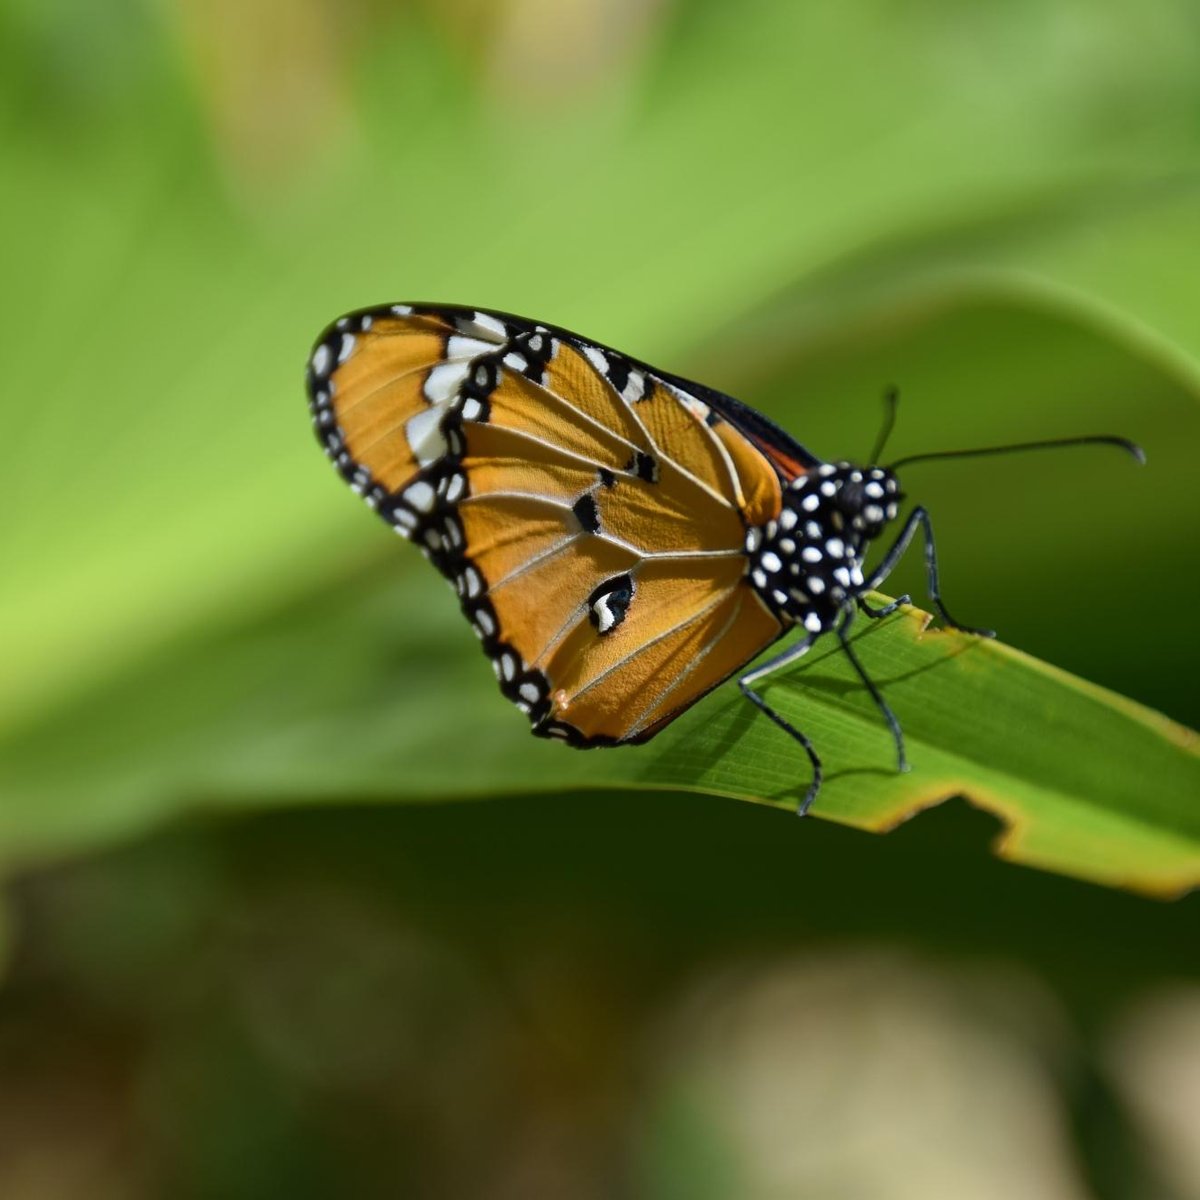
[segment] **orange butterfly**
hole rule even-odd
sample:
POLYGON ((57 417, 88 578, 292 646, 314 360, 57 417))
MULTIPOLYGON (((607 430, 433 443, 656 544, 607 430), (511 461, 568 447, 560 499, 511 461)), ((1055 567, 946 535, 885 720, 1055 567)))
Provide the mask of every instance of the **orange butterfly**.
POLYGON ((954 626, 940 601, 931 527, 924 508, 914 509, 878 568, 864 573, 865 551, 896 516, 902 495, 891 468, 823 462, 764 416, 729 396, 670 374, 560 328, 502 313, 436 304, 397 304, 358 311, 335 322, 317 339, 306 378, 317 437, 343 477, 393 528, 416 543, 453 585, 506 696, 530 718, 534 733, 583 746, 644 742, 794 627, 803 628, 803 640, 738 680, 747 697, 806 749, 814 774, 799 811, 806 812, 821 784, 821 763, 810 741, 764 702, 752 686, 765 675, 799 659, 823 633, 834 631, 892 730, 902 771, 906 766, 900 725, 852 651, 846 632, 856 610, 880 618, 909 597, 875 610, 862 597, 885 580, 919 529, 925 533, 930 594, 944 619, 954 626))

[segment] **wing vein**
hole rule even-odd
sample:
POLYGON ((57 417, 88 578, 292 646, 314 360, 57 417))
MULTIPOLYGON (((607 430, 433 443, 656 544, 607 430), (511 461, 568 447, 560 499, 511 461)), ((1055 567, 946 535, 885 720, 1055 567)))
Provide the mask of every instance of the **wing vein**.
MULTIPOLYGON (((652 437, 644 423, 634 410, 615 389, 611 382, 589 362, 589 366, 601 380, 614 402, 627 410, 645 438, 647 444, 693 485, 724 506, 732 508, 737 506, 727 497, 723 496, 693 474, 652 437)), ((561 406, 589 425, 605 432, 635 451, 641 449, 622 435, 602 424, 575 406, 565 396, 542 385, 534 384, 541 392, 559 402, 561 406)), ((659 382, 652 372, 650 376, 659 382)), ((735 496, 739 489, 734 488, 735 496)))
POLYGON ((585 534, 581 532, 566 537, 560 542, 525 561, 497 581, 488 583, 487 590, 489 594, 517 579, 528 571, 556 556, 571 546, 585 534))
POLYGON ((529 380, 525 376, 506 367, 503 372, 510 377, 531 384, 545 396, 550 398, 572 414, 572 419, 581 424, 585 424, 621 442, 631 450, 636 451, 641 449, 615 430, 598 421, 572 403, 561 393, 529 380))
MULTIPOLYGON (((335 390, 334 399, 339 421, 343 417, 396 383, 414 374, 427 371, 429 368, 444 360, 436 359, 431 362, 417 367, 412 367, 393 375, 389 375, 385 381, 364 394, 355 398, 352 402, 339 410, 337 410, 335 390)), ((336 371, 333 377, 336 381, 336 371)))
MULTIPOLYGON (((722 440, 716 435, 705 421, 696 418, 696 423, 714 447, 727 473, 732 494, 736 497, 739 509, 745 506, 745 501, 741 481, 729 452, 722 440)), ((686 394, 672 385, 667 385, 670 392, 679 403, 683 404, 681 397, 686 394)), ((689 397, 701 403, 696 397, 689 397)))
MULTIPOLYGON (((724 447, 701 420, 696 422, 710 438, 714 441, 730 474, 730 482, 731 494, 735 499, 732 505, 728 498, 720 494, 679 462, 666 450, 661 451, 677 470, 686 477, 696 486, 718 499, 727 506, 740 508, 743 502, 742 489, 733 467, 732 461, 724 447)), ((652 372, 646 372, 666 393, 672 401, 684 409, 685 415, 694 420, 694 416, 682 401, 680 390, 652 372)), ((626 405, 644 430, 644 425, 633 411, 633 405, 626 405)), ((625 403, 622 396, 620 402, 625 403)))
POLYGON ((698 669, 711 652, 727 635, 744 609, 748 597, 743 593, 737 600, 728 618, 717 634, 705 644, 686 667, 646 704, 640 709, 631 724, 631 731, 640 729, 644 718, 647 713, 662 705, 672 693, 677 691, 698 669))
POLYGON ((607 677, 627 664, 635 658, 663 640, 677 633, 706 615, 722 603, 727 595, 723 593, 717 595, 711 602, 695 612, 682 621, 638 645, 627 654, 606 668, 571 697, 573 705, 583 695, 603 681, 607 677))
MULTIPOLYGON (((684 561, 735 558, 744 555, 744 550, 741 546, 718 550, 688 550, 650 551, 602 529, 598 531, 584 531, 593 536, 629 552, 644 561, 684 561)), ((499 490, 467 496, 458 502, 460 508, 469 504, 480 505, 495 499, 525 500, 565 513, 574 511, 570 505, 539 493, 513 490, 499 490)))

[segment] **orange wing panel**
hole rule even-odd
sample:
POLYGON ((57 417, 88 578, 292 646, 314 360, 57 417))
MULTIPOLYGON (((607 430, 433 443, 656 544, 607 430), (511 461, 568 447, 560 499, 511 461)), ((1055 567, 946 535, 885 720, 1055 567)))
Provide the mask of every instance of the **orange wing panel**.
MULTIPOLYGON (((551 498, 569 507, 590 491, 595 504, 600 530, 647 554, 692 551, 739 551, 744 541, 744 527, 736 510, 680 473, 667 457, 655 459, 659 478, 651 482, 633 472, 606 468, 608 481, 602 481, 599 469, 612 446, 601 433, 596 446, 587 447, 581 437, 590 427, 576 430, 578 458, 523 435, 529 432, 494 423, 502 418, 493 407, 491 423, 464 422, 467 449, 464 462, 473 496, 514 492, 551 498)), ((510 386, 506 378, 500 389, 510 386)))
POLYGON ((555 703, 554 716, 574 726, 586 736, 628 740, 642 735, 665 716, 684 709, 780 635, 781 625, 754 597, 742 579, 740 563, 718 569, 647 562, 633 572, 634 592, 626 620, 610 634, 600 636, 590 621, 581 622, 543 664, 555 703))
POLYGON ((564 341, 559 341, 556 353, 544 372, 543 387, 558 396, 569 398, 571 404, 585 415, 607 427, 630 444, 646 451, 650 450, 645 434, 627 405, 619 398, 610 384, 575 347, 564 341))
POLYGON ((782 473, 786 479, 790 480, 807 473, 811 470, 811 466, 793 457, 770 443, 760 436, 755 436, 751 439, 761 453, 773 463, 782 473))
POLYGON ((471 494, 475 496, 498 492, 515 491, 548 497, 570 505, 599 482, 598 468, 589 461, 571 457, 502 425, 469 422, 463 424, 467 448, 465 464, 470 480, 471 494))
POLYGON ((778 621, 762 604, 747 585, 743 584, 722 605, 690 628, 689 645, 681 648, 676 670, 663 672, 660 679, 664 686, 656 693, 650 704, 637 714, 633 736, 640 740, 652 735, 658 728, 742 667, 778 638, 783 630, 778 621))
POLYGON ((614 429, 617 404, 610 404, 609 421, 586 421, 564 400, 517 373, 505 371, 489 398, 490 422, 507 428, 519 430, 546 443, 613 471, 623 471, 639 447, 624 438, 619 427, 614 429))
POLYGON ((566 543, 578 530, 571 513, 535 497, 491 495, 483 497, 469 497, 460 503, 458 512, 471 557, 486 582, 495 583, 504 579, 524 565, 566 543))
POLYGON ((377 320, 369 330, 344 335, 353 339, 353 351, 332 374, 332 409, 351 457, 370 471, 372 476, 390 492, 402 488, 419 468, 406 435, 406 422, 430 406, 421 389, 429 369, 443 358, 447 326, 430 316, 377 320))
POLYGON ((576 540, 528 570, 528 585, 524 574, 518 579, 489 591, 489 597, 509 641, 518 648, 527 663, 538 664, 560 639, 582 623, 591 626, 587 619, 587 598, 594 584, 582 591, 580 585, 585 580, 599 581, 628 571, 636 561, 634 556, 594 536, 580 535, 576 540))
POLYGON ((772 467, 758 450, 728 422, 720 419, 710 430, 721 440, 733 461, 740 483, 744 499, 743 517, 749 525, 761 525, 778 516, 782 505, 781 489, 778 477, 772 467))
POLYGON ((659 482, 653 483, 626 476, 619 477, 613 488, 596 493, 600 528, 649 553, 676 553, 688 551, 720 551, 739 552, 744 544, 745 531, 736 509, 699 490, 664 463, 659 482))
POLYGON ((739 480, 732 474, 730 466, 704 423, 704 418, 685 406, 675 394, 663 385, 656 384, 644 399, 637 403, 636 412, 654 440, 674 461, 684 465, 689 473, 720 495, 740 505, 741 497, 738 493, 739 480))
MULTIPOLYGON (((494 536, 489 552, 475 554, 475 562, 488 583, 488 595, 506 639, 518 650, 526 663, 537 663, 555 640, 579 622, 587 624, 587 597, 601 581, 628 571, 639 562, 636 555, 604 539, 576 529, 573 533, 560 526, 555 534, 548 536, 549 520, 545 518, 535 526, 530 520, 521 524, 521 537, 506 542, 494 536)), ((513 502, 498 498, 464 503, 461 510, 468 536, 481 525, 513 529, 506 517, 512 510, 513 502)))

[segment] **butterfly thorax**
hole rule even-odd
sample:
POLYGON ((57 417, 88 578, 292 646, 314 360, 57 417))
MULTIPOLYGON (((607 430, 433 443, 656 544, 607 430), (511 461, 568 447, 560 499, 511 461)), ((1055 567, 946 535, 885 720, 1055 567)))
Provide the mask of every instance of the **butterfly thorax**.
POLYGON ((801 625, 814 635, 829 630, 846 604, 864 589, 863 558, 870 543, 896 515, 900 497, 898 480, 883 467, 863 468, 847 463, 825 464, 792 480, 783 490, 781 508, 777 518, 747 531, 746 544, 750 582, 764 602, 784 622, 801 625))

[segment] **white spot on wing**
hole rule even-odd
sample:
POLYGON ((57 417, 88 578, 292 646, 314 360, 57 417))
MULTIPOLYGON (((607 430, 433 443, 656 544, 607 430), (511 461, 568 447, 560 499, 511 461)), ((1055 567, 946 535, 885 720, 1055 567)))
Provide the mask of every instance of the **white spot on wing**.
POLYGON ((422 512, 431 512, 434 504, 435 496, 433 487, 426 480, 418 480, 409 486, 403 494, 406 501, 414 508, 422 512))
POLYGON ((341 344, 338 355, 338 363, 344 363, 354 350, 356 340, 353 334, 343 332, 341 344))
POLYGON ((321 343, 312 356, 312 366, 315 373, 319 376, 323 376, 327 373, 330 363, 330 353, 329 346, 325 343, 321 343))
POLYGON ((447 453, 447 445, 440 427, 440 423, 443 410, 437 407, 430 407, 419 412, 406 423, 405 430, 406 439, 413 454, 419 464, 424 467, 447 453))
POLYGON ((616 618, 608 604, 608 594, 599 597, 593 605, 593 610, 597 618, 597 628, 600 633, 605 633, 615 625, 616 618))
POLYGON ((485 312, 476 312, 471 324, 479 330, 492 335, 493 344, 497 344, 507 340, 508 332, 503 322, 499 319, 485 312))
POLYGON ((467 359, 473 358, 485 353, 491 352, 494 348, 493 344, 466 336, 452 335, 447 340, 446 356, 448 360, 467 359))
POLYGON ((469 370, 469 363, 456 362, 458 363, 440 363, 431 369, 424 385, 423 391, 426 397, 431 403, 438 404, 447 402, 458 390, 469 370))

